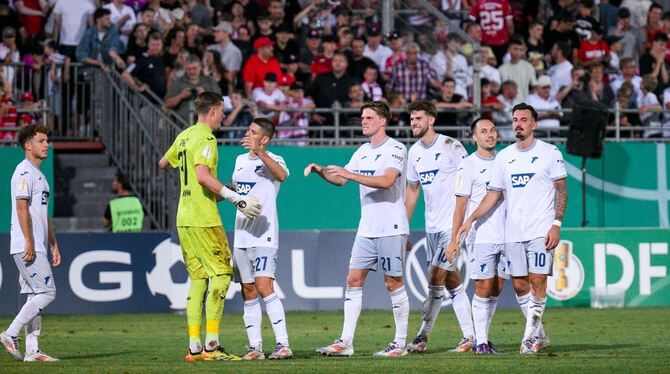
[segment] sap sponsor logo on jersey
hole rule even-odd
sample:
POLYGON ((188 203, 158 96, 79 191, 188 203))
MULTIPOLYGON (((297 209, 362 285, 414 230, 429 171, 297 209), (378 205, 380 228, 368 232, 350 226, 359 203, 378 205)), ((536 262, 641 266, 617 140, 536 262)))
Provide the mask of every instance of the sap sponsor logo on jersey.
POLYGON ((236 182, 237 192, 241 195, 247 195, 255 185, 257 183, 251 182, 236 182))
POLYGON ((432 170, 423 172, 419 172, 420 179, 420 183, 423 185, 427 185, 432 183, 437 174, 439 170, 440 169, 434 169, 436 170, 432 170))
POLYGON ((357 172, 362 175, 369 176, 373 176, 375 172, 375 170, 358 170, 357 172))
POLYGON ((525 187, 528 183, 535 173, 524 173, 520 174, 513 174, 511 175, 512 187, 515 188, 525 187))

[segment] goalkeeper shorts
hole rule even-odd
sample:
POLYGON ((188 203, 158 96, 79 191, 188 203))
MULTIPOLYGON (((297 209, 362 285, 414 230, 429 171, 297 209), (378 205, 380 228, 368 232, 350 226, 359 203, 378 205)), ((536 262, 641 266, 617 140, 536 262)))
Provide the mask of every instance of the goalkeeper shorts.
POLYGON ((186 269, 191 279, 207 279, 214 276, 221 275, 232 275, 233 272, 231 262, 232 257, 229 245, 224 231, 222 226, 208 227, 195 227, 179 226, 177 229, 182 251, 184 261, 186 269))

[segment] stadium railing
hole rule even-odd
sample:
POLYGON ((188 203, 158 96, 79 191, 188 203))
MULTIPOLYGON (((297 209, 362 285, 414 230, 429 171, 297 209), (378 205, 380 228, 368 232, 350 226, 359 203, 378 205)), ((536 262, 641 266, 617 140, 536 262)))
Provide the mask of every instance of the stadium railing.
POLYGON ((111 158, 118 168, 129 176, 132 189, 141 199, 153 227, 164 230, 174 226, 174 215, 179 187, 179 179, 159 169, 158 162, 182 128, 174 122, 173 118, 156 103, 161 101, 152 93, 143 94, 131 90, 116 71, 105 73, 97 69, 93 75, 92 92, 96 101, 92 108, 93 126, 111 158))

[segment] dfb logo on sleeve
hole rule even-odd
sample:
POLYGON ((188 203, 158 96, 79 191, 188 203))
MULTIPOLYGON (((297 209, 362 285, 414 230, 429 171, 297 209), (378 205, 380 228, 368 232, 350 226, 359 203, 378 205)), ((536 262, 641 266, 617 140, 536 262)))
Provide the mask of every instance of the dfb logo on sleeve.
POLYGON ((362 175, 369 176, 374 176, 375 170, 358 170, 358 173, 362 175))
POLYGON ((524 173, 522 174, 513 174, 511 175, 512 187, 515 188, 525 187, 530 180, 534 175, 536 173, 524 173))
POLYGON ((257 183, 251 182, 236 182, 237 189, 237 193, 241 195, 247 195, 250 191, 255 185, 257 183))
POLYGON ((431 170, 419 173, 420 177, 420 183, 423 185, 427 185, 432 183, 437 174, 439 170, 440 169, 434 169, 436 170, 431 170))

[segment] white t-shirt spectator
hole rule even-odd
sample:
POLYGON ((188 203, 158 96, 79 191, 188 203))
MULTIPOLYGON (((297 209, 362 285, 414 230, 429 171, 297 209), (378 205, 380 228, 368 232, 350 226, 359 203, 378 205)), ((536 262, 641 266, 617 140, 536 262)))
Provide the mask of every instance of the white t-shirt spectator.
POLYGON ((242 66, 243 61, 243 57, 241 52, 239 48, 231 41, 227 45, 217 44, 211 45, 206 49, 217 51, 221 56, 221 62, 224 67, 227 71, 240 71, 242 66))
POLYGON ((561 89, 559 88, 571 85, 572 81, 571 72, 572 74, 573 66, 568 60, 562 62, 554 65, 549 69, 547 74, 551 79, 552 82, 550 91, 550 95, 554 98, 559 91, 561 89))
MULTIPOLYGON (((640 114, 640 118, 642 126, 653 128, 653 129, 644 131, 644 137, 648 138, 651 137, 658 137, 662 135, 660 116, 660 112, 646 112, 640 114)), ((646 106, 656 105, 660 105, 657 96, 652 92, 647 92, 640 101, 640 108, 646 106)))
MULTIPOLYGON (((5 66, 2 66, 4 76, 10 86, 12 86, 15 79, 15 69, 13 66, 9 66, 2 64, 5 66)), ((4 43, 0 43, 0 60, 4 60, 10 52, 10 50, 4 43)), ((17 48, 12 53, 11 62, 16 63, 20 63, 20 54, 17 48)))
POLYGON ((111 10, 111 20, 113 24, 117 24, 118 21, 127 15, 129 17, 128 19, 119 30, 120 34, 120 39, 127 48, 128 40, 128 36, 123 34, 123 32, 132 31, 137 21, 135 13, 133 9, 127 5, 123 5, 123 7, 120 12, 114 4, 110 3, 103 6, 105 8, 111 10))
MULTIPOLYGON (((460 54, 456 54, 452 59, 453 66, 452 71, 452 78, 454 78, 456 86, 454 92, 464 97, 468 97, 468 88, 472 83, 472 77, 470 74, 470 70, 466 58, 460 54)), ((431 57, 430 64, 435 71, 437 80, 441 82, 445 78, 447 71, 449 62, 446 57, 443 51, 439 51, 431 57)))
MULTIPOLYGON (((286 97, 280 89, 276 88, 269 94, 261 87, 256 87, 252 92, 252 99, 257 105, 260 101, 269 105, 278 105, 282 104, 286 102, 286 97)), ((272 119, 278 114, 275 111, 261 108, 259 107, 259 116, 266 118, 272 119)))
MULTIPOLYGON (((561 106, 554 96, 549 96, 549 99, 544 99, 535 93, 528 96, 525 101, 528 104, 533 106, 538 112, 538 114, 542 115, 542 112, 560 110, 561 106)), ((558 128, 560 125, 560 121, 557 119, 544 119, 536 121, 539 129, 552 128, 558 128)))
POLYGON ((91 0, 58 0, 54 8, 54 13, 61 16, 60 37, 60 45, 77 46, 81 40, 87 28, 89 20, 95 10, 95 6, 91 0))
POLYGON ((394 53, 389 47, 380 44, 378 48, 374 51, 370 49, 367 43, 364 50, 364 56, 369 58, 376 63, 379 68, 381 73, 391 73, 386 71, 386 67, 385 63, 388 58, 394 53))

